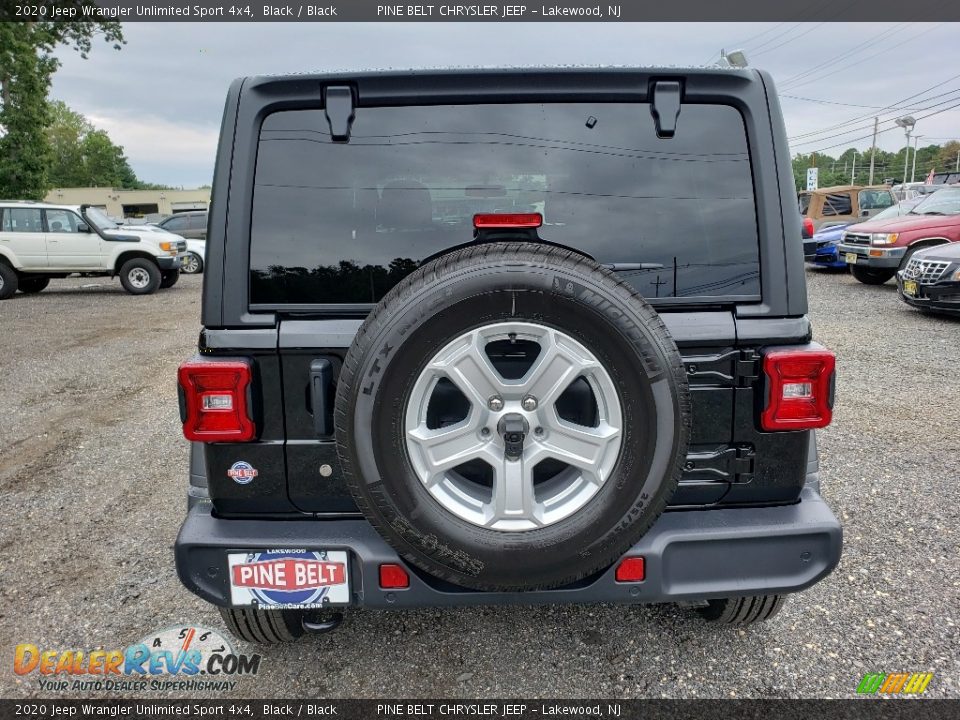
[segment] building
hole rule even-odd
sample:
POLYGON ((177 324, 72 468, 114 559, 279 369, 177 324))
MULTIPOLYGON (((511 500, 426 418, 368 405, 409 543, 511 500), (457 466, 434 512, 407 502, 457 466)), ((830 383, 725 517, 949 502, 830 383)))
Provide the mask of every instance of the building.
POLYGON ((204 210, 208 208, 210 200, 210 189, 180 190, 129 190, 101 187, 90 188, 57 188, 50 191, 44 199, 49 203, 75 205, 87 204, 101 208, 112 218, 145 218, 150 220, 160 216, 191 210, 204 210))

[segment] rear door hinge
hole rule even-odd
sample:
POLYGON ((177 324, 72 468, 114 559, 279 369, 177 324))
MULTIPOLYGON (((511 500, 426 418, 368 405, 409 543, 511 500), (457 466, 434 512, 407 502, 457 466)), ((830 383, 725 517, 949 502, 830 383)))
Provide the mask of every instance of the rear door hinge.
POLYGON ((760 354, 754 350, 742 350, 736 364, 736 385, 739 387, 748 387, 752 385, 760 375, 760 354))
POLYGON ((753 477, 755 452, 753 447, 748 444, 735 447, 724 447, 715 451, 692 452, 687 454, 683 477, 685 481, 707 482, 714 481, 734 483, 746 483, 751 481, 753 477))

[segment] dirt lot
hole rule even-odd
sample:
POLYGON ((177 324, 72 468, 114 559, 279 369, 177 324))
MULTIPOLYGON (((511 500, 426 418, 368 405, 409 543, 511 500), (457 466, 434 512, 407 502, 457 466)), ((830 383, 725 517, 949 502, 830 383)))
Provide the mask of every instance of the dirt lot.
MULTIPOLYGON (((673 608, 570 607, 552 608, 494 608, 406 613, 354 612, 337 633, 266 651, 260 675, 240 682, 236 697, 327 696, 764 697, 775 696, 850 697, 864 672, 933 671, 928 696, 960 695, 960 431, 960 322, 922 315, 897 301, 894 286, 866 287, 849 276, 808 271, 815 337, 839 353, 838 405, 834 425, 821 434, 823 492, 846 528, 842 565, 829 579, 791 600, 775 621, 747 630, 714 629, 673 608)), ((43 294, 0 302, 0 366, 4 380, 0 419, 0 481, 2 509, 0 572, 0 696, 40 695, 35 674, 20 679, 12 671, 14 645, 28 641, 50 649, 124 647, 154 630, 181 623, 224 629, 217 613, 182 589, 175 575, 171 550, 185 507, 187 447, 180 434, 173 377, 177 363, 193 352, 199 327, 200 279, 187 276, 174 288, 149 297, 128 297, 114 280, 55 280, 43 294)))

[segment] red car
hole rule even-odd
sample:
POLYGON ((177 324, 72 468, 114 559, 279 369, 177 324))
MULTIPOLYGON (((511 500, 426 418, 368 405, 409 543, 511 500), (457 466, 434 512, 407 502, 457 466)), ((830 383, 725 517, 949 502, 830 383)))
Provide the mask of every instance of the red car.
POLYGON ((882 284, 894 277, 898 269, 905 268, 912 254, 919 249, 954 242, 960 242, 960 185, 951 185, 937 191, 921 202, 905 215, 895 219, 867 222, 850 226, 843 235, 839 248, 840 256, 850 265, 852 273, 859 281, 868 284, 882 284))

